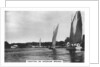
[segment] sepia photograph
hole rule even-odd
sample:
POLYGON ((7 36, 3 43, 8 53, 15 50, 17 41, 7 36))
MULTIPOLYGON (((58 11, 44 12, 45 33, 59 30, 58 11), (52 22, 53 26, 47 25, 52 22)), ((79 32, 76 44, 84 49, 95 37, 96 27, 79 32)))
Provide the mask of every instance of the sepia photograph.
POLYGON ((67 62, 74 63, 72 62, 84 63, 85 42, 84 25, 84 11, 5 11, 5 39, 4 43, 5 53, 4 61, 7 62, 25 62, 29 60, 62 60, 63 62, 67 62))

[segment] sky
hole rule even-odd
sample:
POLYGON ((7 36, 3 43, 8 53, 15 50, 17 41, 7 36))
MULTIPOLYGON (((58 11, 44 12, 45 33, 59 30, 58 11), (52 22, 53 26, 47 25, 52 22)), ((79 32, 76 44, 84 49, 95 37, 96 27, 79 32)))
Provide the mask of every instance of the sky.
MULTIPOLYGON (((57 41, 64 41, 68 36, 69 38, 70 33, 71 23, 72 20, 74 15, 75 15, 75 11, 6 11, 5 24, 5 40, 9 42, 10 43, 14 43, 21 42, 19 43, 28 42, 39 42, 40 39, 40 37, 42 42, 52 41, 53 33, 54 30, 59 23, 59 25, 57 37, 57 41)), ((84 19, 83 14, 82 12, 82 19, 84 19)))

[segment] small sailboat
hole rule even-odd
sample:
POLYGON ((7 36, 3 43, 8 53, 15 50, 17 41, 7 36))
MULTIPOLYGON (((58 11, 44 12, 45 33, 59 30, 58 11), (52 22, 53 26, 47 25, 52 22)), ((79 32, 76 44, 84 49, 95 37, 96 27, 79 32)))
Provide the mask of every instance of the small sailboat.
POLYGON ((56 47, 56 39, 58 31, 59 23, 56 28, 53 32, 52 44, 52 45, 50 49, 55 49, 56 47))
POLYGON ((56 44, 56 40, 58 31, 59 23, 56 28, 53 32, 52 45, 51 49, 53 50, 53 55, 52 53, 53 57, 53 60, 57 60, 57 55, 56 44))
POLYGON ((39 47, 41 47, 41 39, 40 37, 39 43, 39 47))

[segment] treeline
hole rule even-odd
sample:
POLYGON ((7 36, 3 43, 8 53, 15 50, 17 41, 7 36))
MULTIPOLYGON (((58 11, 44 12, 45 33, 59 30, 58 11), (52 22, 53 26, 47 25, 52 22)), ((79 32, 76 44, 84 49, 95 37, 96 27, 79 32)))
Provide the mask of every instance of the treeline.
MULTIPOLYGON (((39 42, 33 42, 21 43, 13 43, 9 44, 6 40, 5 43, 5 48, 14 48, 12 47, 19 48, 29 48, 33 47, 37 48, 40 47, 39 42)), ((52 46, 52 42, 41 42, 41 47, 51 48, 50 47, 52 46)), ((64 47, 65 45, 64 46, 64 41, 57 41, 56 43, 56 47, 64 47)))
MULTIPOLYGON (((6 41, 5 42, 5 48, 30 48, 35 47, 36 48, 40 47, 39 42, 34 42, 20 43, 11 43, 11 44, 6 41)), ((64 40, 66 41, 56 41, 56 47, 59 48, 66 47, 67 42, 70 42, 70 38, 68 37, 64 40)), ((52 42, 41 42, 41 47, 51 48, 52 46, 52 42)), ((85 41, 85 35, 83 35, 81 42, 79 42, 81 45, 84 51, 85 41)))

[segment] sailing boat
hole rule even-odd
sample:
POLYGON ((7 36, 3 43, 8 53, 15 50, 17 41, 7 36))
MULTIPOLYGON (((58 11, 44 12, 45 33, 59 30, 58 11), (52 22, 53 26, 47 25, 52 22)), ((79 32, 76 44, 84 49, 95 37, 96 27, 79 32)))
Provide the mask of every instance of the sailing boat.
POLYGON ((50 49, 55 49, 56 47, 56 39, 58 31, 59 23, 56 28, 53 32, 52 44, 52 45, 50 49))
POLYGON ((70 38, 70 46, 67 47, 67 50, 69 50, 71 58, 71 62, 83 62, 84 60, 83 56, 81 52, 82 46, 81 48, 82 36, 82 22, 81 13, 82 12, 78 11, 76 12, 71 24, 70 38))
POLYGON ((41 47, 41 39, 40 37, 39 43, 39 47, 41 47))
POLYGON ((56 40, 58 31, 59 23, 56 28, 53 32, 52 44, 52 48, 51 48, 53 51, 53 55, 52 53, 53 57, 53 60, 57 60, 57 55, 56 44, 56 40))
POLYGON ((79 11, 78 10, 75 14, 75 15, 72 21, 71 25, 70 38, 70 49, 75 49, 73 48, 77 45, 76 44, 81 42, 82 40, 82 23, 81 12, 79 11))

